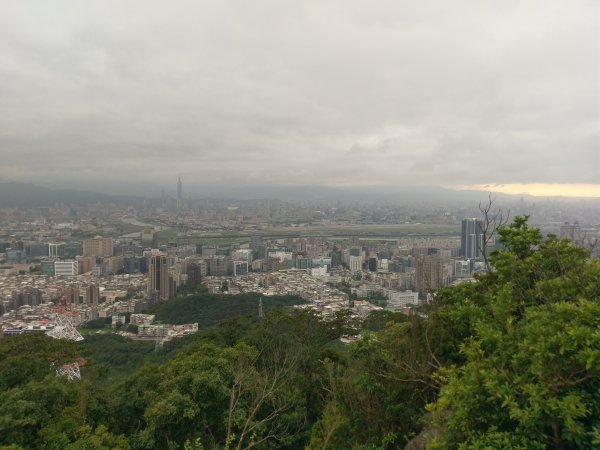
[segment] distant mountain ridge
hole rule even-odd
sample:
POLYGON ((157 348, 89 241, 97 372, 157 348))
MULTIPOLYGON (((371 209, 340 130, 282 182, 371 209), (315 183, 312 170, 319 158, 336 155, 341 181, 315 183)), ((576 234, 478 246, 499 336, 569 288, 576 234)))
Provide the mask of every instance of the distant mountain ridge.
POLYGON ((94 203, 103 202, 121 202, 132 199, 132 197, 118 196, 89 191, 73 189, 53 189, 37 186, 31 183, 13 182, 0 182, 0 207, 42 207, 51 206, 58 203, 62 203, 66 205, 81 206, 94 203))
MULTIPOLYGON (((189 187, 188 196, 193 199, 208 198, 216 198, 236 200, 273 199, 296 201, 325 201, 368 202, 375 201, 412 203, 417 202, 477 201, 487 197, 487 193, 476 191, 459 191, 437 187, 386 187, 342 188, 322 186, 232 186, 209 190, 199 186, 189 187)), ((16 182, 0 182, 0 207, 46 207, 60 203, 70 206, 83 206, 95 203, 125 203, 146 198, 158 198, 158 196, 128 195, 119 195, 79 189, 60 189, 37 186, 32 183, 16 182)), ((507 195, 499 194, 503 197, 511 197, 507 195)))

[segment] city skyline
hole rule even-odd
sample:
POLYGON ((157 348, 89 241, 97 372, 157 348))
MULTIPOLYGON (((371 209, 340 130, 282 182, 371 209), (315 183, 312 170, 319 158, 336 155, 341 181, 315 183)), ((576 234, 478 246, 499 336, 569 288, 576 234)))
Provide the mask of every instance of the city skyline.
POLYGON ((466 1, 451 4, 394 2, 366 5, 360 2, 252 3, 184 2, 168 6, 158 2, 62 2, 50 5, 24 1, 4 5, 0 23, 0 153, 0 181, 37 181, 78 188, 125 183, 137 184, 160 181, 165 188, 180 176, 190 188, 196 183, 215 186, 322 186, 349 188, 411 185, 478 188, 515 194, 600 196, 599 115, 600 76, 597 3, 583 0, 572 2, 505 2, 501 5, 466 1))

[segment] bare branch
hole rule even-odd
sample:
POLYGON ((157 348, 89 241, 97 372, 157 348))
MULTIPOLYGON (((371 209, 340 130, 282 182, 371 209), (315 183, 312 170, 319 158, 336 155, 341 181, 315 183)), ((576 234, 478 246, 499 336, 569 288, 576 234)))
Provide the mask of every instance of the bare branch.
POLYGON ((482 235, 481 251, 487 271, 491 271, 491 266, 487 249, 489 244, 496 234, 498 228, 505 226, 509 222, 510 211, 507 211, 506 216, 505 216, 500 208, 494 209, 494 204, 496 200, 490 191, 488 195, 488 199, 487 203, 483 204, 480 202, 478 207, 482 217, 481 229, 482 235))

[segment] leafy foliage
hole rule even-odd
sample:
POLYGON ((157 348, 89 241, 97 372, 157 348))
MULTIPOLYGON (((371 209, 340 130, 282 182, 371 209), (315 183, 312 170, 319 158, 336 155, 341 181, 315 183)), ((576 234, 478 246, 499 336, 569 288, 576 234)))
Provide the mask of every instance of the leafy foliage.
MULTIPOLYGON (((156 315, 156 321, 174 324, 193 323, 197 322, 200 328, 207 328, 222 320, 241 315, 258 315, 260 295, 253 293, 241 294, 233 296, 229 295, 214 295, 206 293, 199 293, 190 295, 178 297, 170 301, 158 304, 149 312, 156 315)), ((289 306, 305 303, 299 296, 275 296, 263 298, 263 311, 278 307, 289 306)))
MULTIPOLYGON (((499 229, 505 248, 492 256, 491 261, 496 269, 471 287, 472 299, 477 299, 473 312, 466 317, 467 327, 471 334, 461 340, 458 361, 464 364, 447 367, 441 372, 447 381, 433 409, 444 432, 434 448, 488 448, 501 442, 504 448, 593 448, 600 429, 600 304, 600 270, 596 261, 589 259, 585 251, 552 236, 543 240, 538 230, 528 227, 526 218, 517 218, 512 225, 499 229)), ((462 309, 467 300, 462 300, 459 305, 462 309)))

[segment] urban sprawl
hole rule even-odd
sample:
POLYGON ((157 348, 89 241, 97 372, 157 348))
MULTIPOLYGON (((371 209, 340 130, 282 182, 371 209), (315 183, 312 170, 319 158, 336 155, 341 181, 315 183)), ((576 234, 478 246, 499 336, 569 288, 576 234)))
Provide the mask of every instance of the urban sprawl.
MULTIPOLYGON (((197 331, 198 324, 179 325, 155 324, 153 315, 143 314, 156 303, 170 300, 183 290, 200 285, 210 293, 228 295, 253 292, 263 296, 297 295, 306 301, 304 306, 327 316, 346 308, 362 318, 374 310, 383 308, 410 314, 411 309, 428 301, 433 290, 452 284, 472 281, 475 273, 487 270, 485 256, 498 245, 494 235, 485 233, 487 224, 477 209, 426 206, 394 207, 379 205, 314 204, 266 200, 232 202, 221 200, 184 201, 180 180, 176 196, 134 202, 130 205, 98 204, 81 207, 69 207, 61 204, 40 208, 0 208, 0 336, 32 332, 58 333, 66 317, 74 329, 91 320, 111 318, 114 327, 128 323, 136 325, 136 338, 166 340, 197 331)), ((599 230, 579 225, 587 220, 592 223, 595 218, 579 217, 565 209, 558 211, 551 206, 524 204, 523 198, 513 209, 513 216, 520 208, 534 211, 536 220, 551 232, 598 251, 595 241, 599 230)))

